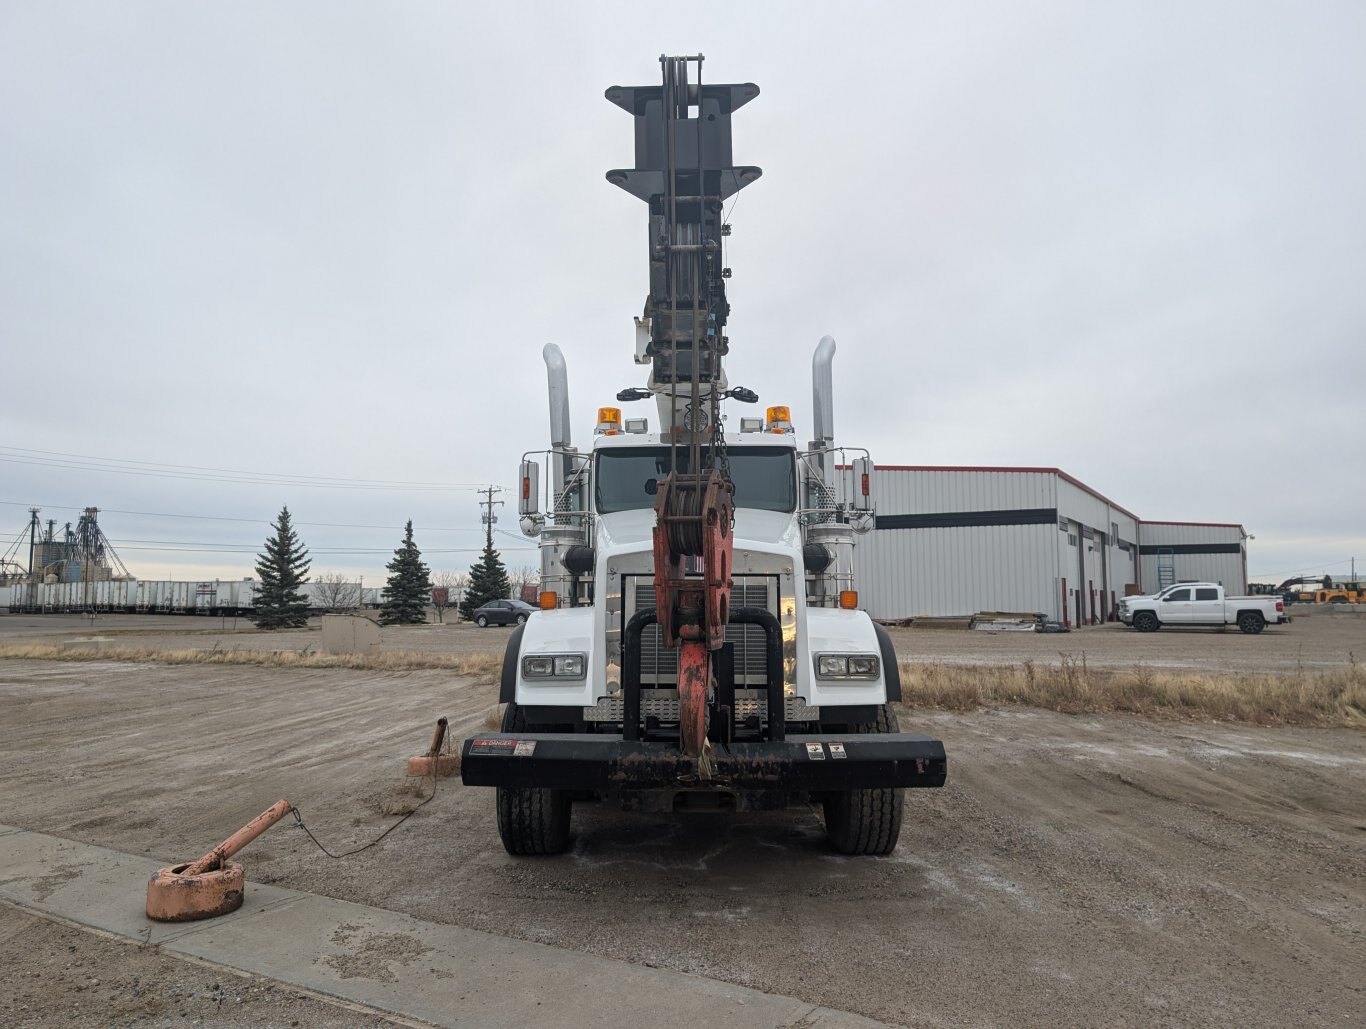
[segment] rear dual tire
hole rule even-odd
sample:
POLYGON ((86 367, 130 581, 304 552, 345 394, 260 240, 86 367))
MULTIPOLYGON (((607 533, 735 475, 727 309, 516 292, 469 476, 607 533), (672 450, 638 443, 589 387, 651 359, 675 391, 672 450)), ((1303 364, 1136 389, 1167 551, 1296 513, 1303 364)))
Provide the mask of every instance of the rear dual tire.
MULTIPOLYGON (((828 838, 836 850, 843 854, 857 856, 886 856, 897 847, 903 820, 904 788, 877 788, 842 791, 825 795, 823 805, 825 826, 828 838)), ((875 721, 829 727, 835 733, 862 734, 896 733, 900 730, 896 715, 889 705, 881 705, 875 721)))

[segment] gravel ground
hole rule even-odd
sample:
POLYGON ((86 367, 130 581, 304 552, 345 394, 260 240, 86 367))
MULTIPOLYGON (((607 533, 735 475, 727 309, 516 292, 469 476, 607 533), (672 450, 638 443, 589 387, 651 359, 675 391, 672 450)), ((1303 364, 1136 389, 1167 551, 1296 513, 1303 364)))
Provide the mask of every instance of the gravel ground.
MULTIPOLYGON (((494 825, 492 792, 440 780, 434 799, 381 845, 343 861, 326 860, 299 831, 279 826, 244 853, 248 877, 529 940, 715 977, 902 1024, 1363 1024, 1366 1012, 1366 735, 1348 730, 1270 729, 1061 715, 1011 707, 963 715, 905 711, 901 722, 942 736, 950 753, 950 786, 909 793, 903 843, 891 859, 844 859, 828 849, 815 810, 751 816, 645 817, 578 805, 573 850, 564 859, 514 860, 502 851, 494 825)), ((457 738, 473 731, 496 700, 496 688, 429 671, 373 673, 238 667, 8 661, 0 663, 0 790, 8 823, 168 861, 197 853, 284 795, 333 850, 368 842, 419 798, 401 772, 404 758, 425 748, 433 719, 445 713, 457 738)), ((1155 641, 1170 660, 1208 661, 1211 654, 1259 654, 1262 663, 1340 664, 1354 642, 1338 631, 1352 620, 1308 619, 1276 634, 1136 634, 1105 628, 1057 637, 902 629, 897 643, 907 656, 961 661, 1038 651, 1037 661, 1076 641, 1121 663, 1155 641)), ((460 627, 412 631, 411 638, 455 640, 464 646, 502 646, 502 632, 460 627)), ((38 947, 10 948, 4 983, 50 968, 38 947)), ((165 957, 153 997, 169 1007, 183 965, 165 957)), ((75 984, 53 979, 47 1015, 63 1022, 75 984)), ((130 983, 119 962, 150 958, 128 947, 101 981, 130 983)), ((238 1024, 284 1024, 264 1000, 238 1024)), ((116 945, 90 937, 91 952, 116 945)))

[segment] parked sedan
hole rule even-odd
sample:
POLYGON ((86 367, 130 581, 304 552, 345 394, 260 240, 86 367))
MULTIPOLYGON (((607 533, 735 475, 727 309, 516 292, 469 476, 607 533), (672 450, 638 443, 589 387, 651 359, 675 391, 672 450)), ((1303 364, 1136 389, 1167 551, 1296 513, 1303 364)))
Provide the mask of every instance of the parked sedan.
POLYGON ((473 619, 476 625, 482 628, 492 624, 500 625, 523 624, 536 609, 531 605, 519 600, 508 599, 493 601, 475 610, 473 619))

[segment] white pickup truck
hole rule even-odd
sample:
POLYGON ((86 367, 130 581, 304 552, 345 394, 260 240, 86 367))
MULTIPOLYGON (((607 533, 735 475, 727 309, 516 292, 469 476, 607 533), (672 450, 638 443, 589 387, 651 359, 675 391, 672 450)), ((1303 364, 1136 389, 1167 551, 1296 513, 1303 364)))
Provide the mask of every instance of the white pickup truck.
POLYGON ((1292 621, 1285 613, 1283 600, 1276 596, 1248 596, 1226 597, 1222 585, 1202 582, 1180 582, 1154 595, 1124 597, 1121 601, 1118 612, 1121 621, 1141 632, 1153 632, 1165 625, 1180 626, 1220 626, 1236 624, 1241 631, 1248 634, 1260 633, 1267 624, 1283 624, 1292 621))

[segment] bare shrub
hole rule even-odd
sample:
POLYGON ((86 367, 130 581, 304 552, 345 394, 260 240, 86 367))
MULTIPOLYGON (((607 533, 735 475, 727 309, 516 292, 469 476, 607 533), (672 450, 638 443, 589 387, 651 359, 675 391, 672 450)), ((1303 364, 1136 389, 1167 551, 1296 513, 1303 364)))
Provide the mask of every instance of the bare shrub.
POLYGON ((339 572, 328 572, 315 576, 312 580, 316 603, 324 610, 335 612, 356 609, 361 605, 361 584, 339 572))

